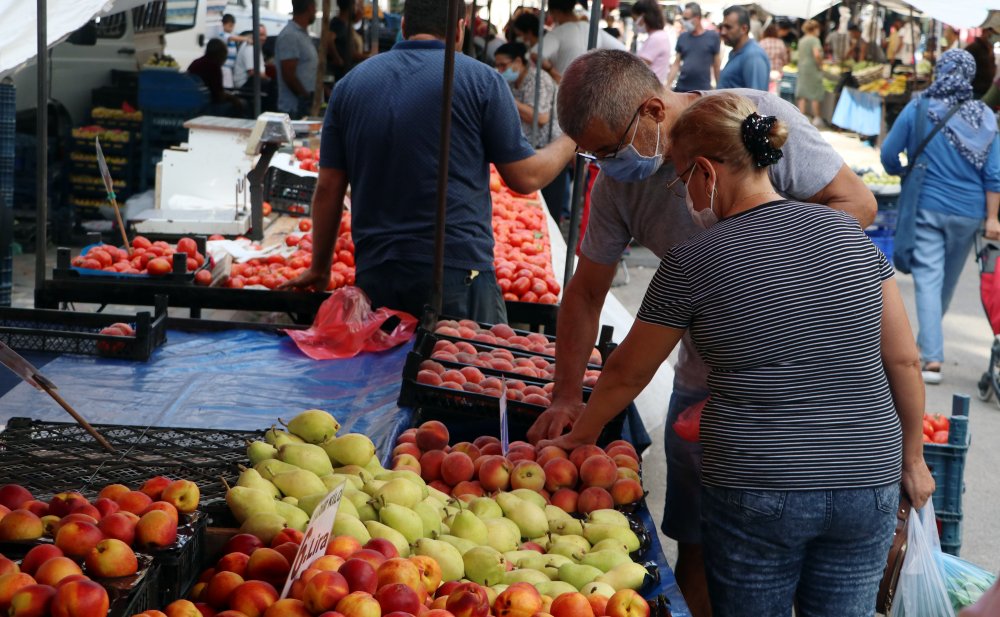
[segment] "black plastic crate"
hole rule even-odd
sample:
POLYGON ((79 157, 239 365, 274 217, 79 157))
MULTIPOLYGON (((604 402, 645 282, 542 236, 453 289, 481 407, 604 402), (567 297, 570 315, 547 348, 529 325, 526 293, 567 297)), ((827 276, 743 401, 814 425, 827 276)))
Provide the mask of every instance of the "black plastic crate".
POLYGON ((157 604, 157 593, 159 574, 159 567, 151 556, 138 553, 139 571, 133 576, 110 579, 94 578, 95 582, 99 583, 107 589, 110 602, 109 617, 129 617, 148 610, 160 608, 157 604))
POLYGON ((234 485, 240 472, 239 466, 246 463, 246 441, 261 439, 264 431, 230 431, 205 429, 94 424, 95 428, 117 449, 116 453, 108 453, 76 423, 45 422, 26 418, 11 418, 0 436, 0 465, 5 483, 21 484, 41 500, 63 491, 75 490, 93 498, 105 485, 119 483, 137 489, 145 480, 157 475, 191 480, 199 486, 202 502, 224 497, 226 490, 222 478, 234 485))
POLYGON ((185 598, 202 571, 202 555, 204 551, 205 539, 208 517, 199 512, 187 516, 178 529, 178 539, 175 546, 152 553, 158 568, 158 575, 156 595, 156 606, 163 607, 177 599, 185 598))
MULTIPOLYGON (((110 280, 125 285, 155 285, 159 286, 164 284, 185 285, 194 285, 196 274, 202 270, 214 270, 215 264, 206 251, 205 246, 206 240, 205 236, 195 236, 195 240, 199 252, 206 257, 201 267, 191 271, 187 270, 187 256, 182 253, 174 253, 173 260, 173 270, 164 275, 156 276, 149 274, 132 274, 84 268, 72 265, 71 250, 65 247, 58 248, 56 265, 53 269, 53 278, 58 280, 73 279, 83 279, 110 280)), ((95 245, 89 245, 80 250, 80 255, 84 255, 95 245)))
POLYGON ((303 177, 272 166, 266 173, 264 181, 264 200, 271 204, 273 211, 303 215, 309 215, 313 195, 317 179, 313 177, 303 177))
POLYGON ((0 339, 14 350, 25 351, 84 354, 143 361, 148 360, 153 350, 165 342, 167 314, 166 297, 157 297, 156 311, 153 316, 146 310, 133 315, 94 313, 79 313, 57 310, 0 308, 0 339), (101 329, 119 322, 129 323, 135 331, 135 336, 120 336, 100 334, 101 329))
POLYGON ((513 324, 524 325, 533 332, 539 332, 552 335, 556 335, 559 304, 546 304, 515 301, 505 301, 508 323, 513 324))

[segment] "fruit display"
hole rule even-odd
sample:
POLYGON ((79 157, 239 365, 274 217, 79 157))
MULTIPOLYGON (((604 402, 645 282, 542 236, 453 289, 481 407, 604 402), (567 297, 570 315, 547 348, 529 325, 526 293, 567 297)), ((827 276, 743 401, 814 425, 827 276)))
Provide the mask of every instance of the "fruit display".
POLYGON ((878 78, 863 85, 858 89, 863 92, 873 92, 882 97, 905 94, 907 90, 908 76, 897 74, 890 79, 878 78))
POLYGON ((900 176, 892 175, 885 172, 879 172, 868 170, 861 174, 860 174, 864 183, 869 186, 898 186, 901 182, 900 176))
POLYGON ((318 172, 319 154, 319 149, 314 150, 305 146, 295 148, 294 155, 295 160, 299 161, 299 168, 305 171, 318 172))
POLYGON ((925 413, 923 419, 923 443, 947 444, 949 439, 949 434, 950 422, 948 417, 940 413, 930 414, 925 413))
MULTIPOLYGON (((173 270, 173 257, 175 253, 187 253, 187 272, 194 272, 204 267, 207 259, 199 250, 194 239, 186 237, 182 238, 173 246, 164 241, 152 242, 143 236, 136 236, 131 240, 132 252, 121 248, 103 244, 90 246, 85 253, 74 258, 71 263, 73 267, 85 270, 102 271, 125 275, 162 276, 170 274, 173 270)), ((212 278, 209 272, 208 281, 212 278)), ((202 285, 206 279, 202 278, 202 285)))
POLYGON ((179 68, 179 65, 173 57, 167 54, 154 53, 144 64, 144 68, 171 68, 175 69, 179 68))

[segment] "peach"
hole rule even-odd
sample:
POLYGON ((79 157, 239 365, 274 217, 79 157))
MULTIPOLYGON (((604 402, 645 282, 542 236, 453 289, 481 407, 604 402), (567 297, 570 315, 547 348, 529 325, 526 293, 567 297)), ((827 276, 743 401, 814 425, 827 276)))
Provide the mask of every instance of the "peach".
POLYGON ((22 508, 24 503, 34 499, 33 495, 25 488, 16 484, 6 484, 0 487, 0 504, 13 511, 22 508))
MULTIPOLYGON (((416 379, 417 383, 425 384, 433 386, 440 386, 443 382, 441 375, 444 373, 444 367, 438 363, 434 363, 442 370, 439 372, 424 369, 417 372, 416 379)), ((415 442, 403 442, 406 443, 413 443, 415 448, 415 442)))
POLYGON ((460 442, 451 447, 450 452, 463 452, 469 456, 474 461, 480 457, 481 453, 480 449, 470 442, 460 442))
POLYGON ((102 578, 116 578, 134 575, 138 570, 138 562, 135 554, 130 546, 117 539, 106 539, 99 542, 87 555, 85 563, 89 575, 102 578))
POLYGON ((488 443, 481 448, 481 456, 494 455, 502 455, 502 448, 500 443, 488 443))
POLYGON ((110 603, 108 593, 103 586, 92 581, 74 581, 59 586, 51 604, 51 617, 103 617, 108 613, 110 603))
POLYGON ((583 514, 588 514, 595 510, 612 508, 614 505, 614 500, 608 491, 603 488, 597 487, 590 487, 585 489, 579 494, 578 503, 578 511, 583 514))
POLYGON ((413 443, 403 443, 396 446, 392 451, 392 456, 394 457, 403 454, 408 454, 416 458, 421 459, 422 453, 418 447, 413 443))
POLYGON ((119 498, 128 493, 131 489, 125 485, 119 484, 113 484, 103 487, 97 496, 100 498, 105 498, 117 502, 119 498))
POLYGON ((575 465, 567 458, 552 458, 544 465, 545 489, 551 492, 556 492, 561 489, 566 488, 575 488, 578 480, 578 471, 575 465))
POLYGON ((100 520, 102 517, 101 511, 88 502, 77 502, 71 506, 71 514, 83 514, 92 518, 95 522, 100 520))
POLYGON ((546 478, 545 473, 540 465, 532 460, 521 460, 515 464, 511 472, 510 481, 512 489, 519 489, 523 488, 533 491, 539 491, 545 486, 546 478))
POLYGON ((586 596, 596 617, 602 617, 606 615, 606 609, 609 598, 601 594, 595 593, 586 596))
POLYGON ((284 528, 275 535, 271 543, 271 547, 275 548, 280 545, 288 542, 300 545, 304 538, 304 533, 298 529, 290 528, 284 528))
POLYGON ((553 617, 594 617, 593 609, 587 597, 580 593, 565 593, 556 597, 552 602, 550 611, 553 617))
POLYGON ((606 451, 607 455, 612 458, 619 455, 623 455, 631 458, 638 463, 641 460, 636 451, 631 445, 618 445, 613 447, 609 447, 606 451))
POLYGON ((640 464, 636 459, 624 454, 616 454, 611 458, 619 469, 623 468, 630 469, 637 472, 640 470, 640 464))
POLYGON ((200 499, 200 490, 196 483, 189 480, 182 479, 173 481, 163 489, 161 499, 166 502, 172 505, 181 513, 192 513, 197 509, 200 499))
POLYGON ((423 585, 420 569, 417 564, 407 559, 398 557, 389 559, 380 566, 377 571, 377 590, 389 584, 401 583, 415 590, 422 589, 423 585))
POLYGON ((536 451, 533 446, 526 444, 511 444, 508 449, 507 458, 513 463, 524 460, 527 461, 535 461, 536 457, 536 451))
POLYGON ((166 617, 199 617, 200 612, 196 605, 189 600, 181 599, 170 603, 164 609, 166 617))
POLYGON ((346 561, 341 567, 338 572, 343 576, 348 583, 349 588, 351 592, 360 591, 364 591, 370 593, 374 593, 378 587, 378 577, 376 568, 370 563, 361 559, 351 558, 346 561))
POLYGON ((568 455, 565 450, 557 446, 546 446, 538 451, 536 461, 544 468, 547 463, 551 460, 558 459, 564 459, 568 460, 568 455))
POLYGON ((327 546, 326 555, 335 555, 347 560, 355 553, 362 548, 360 541, 351 536, 342 535, 331 538, 327 546))
POLYGON ((605 489, 610 489, 614 484, 617 478, 617 466, 612 459, 604 455, 588 457, 579 468, 579 477, 582 485, 586 487, 599 487, 605 489))
POLYGON ((325 555, 317 557, 308 567, 324 571, 331 571, 335 572, 339 570, 345 562, 344 558, 334 555, 325 555))
POLYGON ((497 617, 531 617, 541 609, 543 604, 541 596, 534 586, 520 581, 511 585, 499 594, 493 605, 493 614, 497 617))
POLYGON ((72 521, 60 526, 55 539, 56 546, 62 550, 65 555, 79 559, 85 558, 96 545, 105 538, 96 525, 84 522, 72 521))
POLYGON ((88 503, 84 496, 77 492, 65 492, 54 495, 49 502, 49 514, 61 517, 65 516, 71 512, 73 507, 81 503, 88 503))
POLYGON ((420 472, 421 477, 428 483, 441 479, 441 467, 446 454, 443 450, 431 450, 421 455, 419 460, 420 472))
POLYGON ((13 597, 20 589, 36 584, 36 580, 30 575, 23 573, 10 573, 0 577, 0 614, 7 612, 13 597))
MULTIPOLYGON (((25 509, 35 514, 36 516, 41 517, 47 515, 49 507, 47 503, 37 500, 28 500, 23 503, 20 509, 25 509)), ((3 508, 8 511, 10 509, 3 508)))
MULTIPOLYGON (((448 429, 442 422, 432 420, 424 423, 417 429, 415 436, 415 442, 417 446, 422 452, 426 452, 430 450, 441 449, 448 445, 450 437, 448 429)), ((441 376, 443 381, 449 381, 448 377, 453 373, 458 373, 462 380, 459 384, 467 380, 457 371, 445 371, 441 376)))
POLYGON ((388 558, 382 553, 373 549, 363 549, 353 554, 349 560, 353 559, 357 559, 365 562, 372 566, 373 569, 377 570, 388 558))
POLYGON ((123 513, 115 512, 102 519, 97 526, 105 537, 117 539, 131 545, 134 540, 136 523, 123 513))
POLYGON ((177 526, 168 513, 158 510, 153 510, 143 515, 137 524, 135 529, 136 541, 141 548, 163 548, 175 543, 177 536, 177 526))
POLYGON ((192 586, 188 594, 188 599, 196 603, 201 600, 207 586, 207 582, 198 582, 192 586))
POLYGON ((218 609, 225 609, 228 605, 229 598, 235 589, 245 582, 244 578, 236 573, 223 571, 216 573, 208 583, 204 591, 202 599, 212 607, 218 609))
POLYGON ((312 617, 301 600, 290 598, 285 598, 277 601, 267 608, 262 617, 312 617))
POLYGON ((302 600, 307 610, 315 615, 337 608, 338 604, 350 594, 348 583, 342 575, 337 572, 320 572, 307 583, 304 590, 302 600))
POLYGON ((0 541, 27 541, 39 539, 44 533, 45 527, 40 518, 29 510, 21 509, 16 509, 5 515, 0 520, 0 541))
POLYGON ((217 563, 215 568, 216 572, 226 571, 236 573, 242 577, 246 577, 247 567, 250 556, 244 553, 236 552, 225 554, 217 563))
POLYGON ((51 603, 56 594, 56 589, 50 586, 34 584, 22 587, 15 592, 10 601, 9 610, 10 617, 48 617, 51 603))
POLYGON ((482 461, 479 466, 478 479, 484 490, 488 492, 503 491, 507 490, 510 486, 511 465, 504 456, 496 455, 481 456, 476 462, 482 461))
POLYGON ((120 507, 120 510, 130 512, 134 514, 139 515, 144 512, 154 500, 145 493, 138 491, 131 491, 120 496, 116 501, 120 507))
POLYGON ((100 513, 99 519, 103 519, 105 517, 118 511, 120 507, 116 502, 108 498, 99 498, 94 501, 92 505, 100 513))
POLYGON ((608 599, 606 610, 607 617, 648 617, 651 609, 645 599, 634 590, 630 589, 624 589, 618 591, 608 599))
POLYGON ((421 466, 418 458, 406 453, 393 457, 391 464, 392 470, 405 470, 412 471, 419 475, 421 471, 421 466))
POLYGON ((336 607, 336 613, 340 614, 344 617, 380 617, 381 613, 381 608, 379 602, 370 594, 363 592, 352 592, 339 601, 336 607))
MULTIPOLYGON (((7 558, 1 555, 0 556, 0 577, 9 574, 16 574, 22 571, 18 564, 7 558)), ((32 573, 24 572, 30 575, 32 573)))
POLYGON ((242 533, 235 535, 229 539, 223 549, 223 553, 239 552, 244 553, 248 556, 256 549, 264 546, 263 542, 258 538, 251 534, 242 533))
POLYGON ((572 462, 576 465, 578 469, 581 467, 585 460, 593 456, 606 456, 605 452, 598 446, 591 444, 579 446, 572 451, 569 457, 572 462))
POLYGON ((643 498, 644 494, 642 485, 638 482, 632 479, 620 479, 615 482, 610 492, 615 505, 624 505, 637 502, 643 498))
POLYGON ((32 548, 27 552, 22 560, 19 570, 33 576, 34 576, 41 565, 52 558, 64 556, 63 551, 54 545, 48 544, 41 544, 32 548))
POLYGON ((289 588, 288 597, 295 599, 302 600, 305 588, 310 580, 323 571, 315 569, 307 568, 300 574, 299 578, 295 580, 289 588))
POLYGON ((275 586, 283 586, 290 570, 290 564, 286 557, 273 548, 259 548, 251 554, 247 565, 247 578, 265 581, 275 586))
MULTIPOLYGON (((397 443, 403 443, 407 442, 416 443, 416 436, 417 428, 411 428, 402 432, 397 440, 397 443)), ((443 372, 443 367, 442 367, 440 372, 443 372)))
MULTIPOLYGON (((485 493, 481 485, 478 481, 462 481, 455 485, 451 491, 453 496, 460 498, 464 496, 473 497, 481 497, 485 495, 485 493)), ((462 499, 467 502, 472 499, 462 499)))
POLYGON ((380 587, 376 593, 375 598, 378 602, 384 614, 392 613, 397 611, 408 614, 413 615, 417 614, 422 604, 418 593, 414 588, 402 583, 392 583, 380 587))
POLYGON ((641 483, 641 479, 637 471, 623 467, 619 467, 616 473, 617 479, 631 479, 641 483))
POLYGON ((445 608, 456 617, 486 617, 490 610, 489 598, 485 589, 476 583, 464 583, 457 586, 449 596, 445 608))
POLYGON ((155 501, 148 506, 141 514, 144 515, 149 512, 155 510, 160 510, 168 514, 175 525, 179 523, 179 513, 175 506, 165 501, 155 501))
POLYGON ((550 503, 562 509, 568 513, 573 513, 577 512, 579 495, 576 491, 569 488, 563 488, 554 492, 550 499, 550 503))
POLYGON ((444 458, 441 465, 441 470, 442 480, 448 485, 453 487, 461 482, 471 480, 474 472, 474 464, 471 458, 465 452, 450 452, 444 458))
POLYGON ((248 617, 261 617, 268 608, 278 601, 279 594, 275 587, 264 581, 253 580, 245 582, 235 589, 229 597, 229 608, 240 612, 248 617))
MULTIPOLYGON (((215 609, 211 607, 207 604, 202 602, 195 602, 195 607, 200 613, 202 617, 216 617, 217 613, 215 609)), ((163 616, 158 616, 154 615, 150 617, 165 617, 163 616)))
POLYGON ((172 481, 171 479, 164 476, 156 476, 145 481, 140 490, 142 492, 149 496, 154 501, 160 500, 164 490, 172 481))
POLYGON ((59 557, 51 557, 37 567, 34 576, 35 580, 40 584, 56 587, 65 578, 74 575, 82 575, 82 570, 79 565, 66 556, 59 557))
POLYGON ((411 557, 410 560, 418 567, 425 592, 428 596, 434 593, 440 584, 443 576, 441 568, 436 560, 428 556, 419 555, 411 557))

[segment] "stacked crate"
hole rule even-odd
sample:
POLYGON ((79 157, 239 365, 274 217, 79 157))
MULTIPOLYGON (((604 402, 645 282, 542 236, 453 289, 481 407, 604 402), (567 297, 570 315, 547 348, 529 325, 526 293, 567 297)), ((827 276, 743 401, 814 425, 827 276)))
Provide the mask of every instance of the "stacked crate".
POLYGON ((10 306, 12 291, 12 251, 14 155, 15 129, 15 87, 9 84, 0 84, 0 306, 10 306))
POLYGON ((73 128, 72 147, 70 152, 69 201, 81 218, 93 218, 99 208, 107 203, 107 194, 96 158, 95 138, 99 138, 104 156, 113 180, 117 199, 121 204, 137 191, 138 181, 137 149, 140 138, 142 116, 141 112, 125 112, 103 108, 95 108, 92 112, 94 125, 73 128))

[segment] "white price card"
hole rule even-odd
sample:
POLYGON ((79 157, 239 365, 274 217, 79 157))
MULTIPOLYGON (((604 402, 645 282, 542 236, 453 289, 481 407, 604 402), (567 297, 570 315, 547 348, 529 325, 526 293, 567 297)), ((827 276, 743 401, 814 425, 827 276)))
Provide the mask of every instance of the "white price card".
POLYGON ((290 569, 289 575, 281 594, 282 599, 286 598, 294 581, 302 574, 316 558, 325 555, 330 539, 333 527, 346 484, 346 482, 332 490, 316 508, 305 532, 304 537, 290 569))

